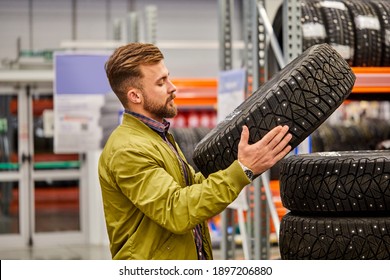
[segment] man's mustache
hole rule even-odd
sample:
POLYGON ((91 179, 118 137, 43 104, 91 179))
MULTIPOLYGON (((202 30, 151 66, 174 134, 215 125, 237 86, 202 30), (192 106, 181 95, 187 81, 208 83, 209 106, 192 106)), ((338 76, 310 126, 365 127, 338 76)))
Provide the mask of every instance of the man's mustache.
POLYGON ((169 97, 167 101, 170 102, 172 100, 176 98, 176 94, 174 93, 172 93, 170 97, 169 97))

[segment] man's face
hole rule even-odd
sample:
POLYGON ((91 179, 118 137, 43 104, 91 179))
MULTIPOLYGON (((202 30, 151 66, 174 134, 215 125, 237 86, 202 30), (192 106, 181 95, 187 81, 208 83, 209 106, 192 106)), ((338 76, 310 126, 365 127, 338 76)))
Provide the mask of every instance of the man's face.
POLYGON ((174 102, 176 88, 169 79, 169 73, 163 61, 160 61, 159 63, 151 65, 143 65, 140 67, 144 76, 142 80, 143 109, 146 116, 161 122, 163 118, 171 118, 177 116, 177 108, 174 102))

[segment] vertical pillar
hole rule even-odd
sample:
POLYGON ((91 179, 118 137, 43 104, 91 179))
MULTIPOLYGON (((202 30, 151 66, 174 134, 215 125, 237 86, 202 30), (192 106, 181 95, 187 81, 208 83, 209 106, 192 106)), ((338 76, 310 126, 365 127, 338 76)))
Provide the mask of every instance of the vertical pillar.
POLYGON ((155 44, 157 40, 156 38, 157 22, 157 7, 153 5, 150 5, 145 8, 145 41, 149 43, 155 44))
MULTIPOLYGON (((220 71, 230 70, 233 68, 232 57, 232 22, 233 0, 218 0, 219 8, 219 59, 220 71)), ((221 247, 222 259, 234 259, 235 253, 235 246, 234 233, 235 229, 234 224, 234 210, 227 208, 221 213, 221 228, 222 234, 221 247)))
MULTIPOLYGON (((244 29, 245 55, 245 64, 248 76, 247 91, 247 95, 249 95, 260 87, 267 80, 266 71, 266 37, 264 23, 259 14, 258 5, 261 4, 264 6, 264 0, 245 0, 243 9, 244 15, 244 29)), ((250 205, 247 217, 248 220, 250 241, 250 259, 267 259, 269 250, 269 227, 267 203, 261 178, 259 177, 253 181, 253 187, 248 189, 250 201, 250 205)))
POLYGON ((138 27, 139 29, 138 20, 138 14, 135 12, 129 12, 127 15, 126 19, 127 29, 127 42, 138 42, 139 40, 139 34, 138 27))
POLYGON ((220 70, 232 70, 232 22, 233 4, 233 0, 219 0, 219 47, 220 51, 219 54, 220 70))
MULTIPOLYGON (((301 5, 299 0, 284 0, 283 5, 283 19, 285 23, 283 30, 283 40, 284 58, 286 63, 290 62, 302 53, 302 38, 301 15, 301 5)), ((311 153, 311 136, 310 136, 302 142, 297 148, 296 146, 294 153, 296 154, 307 153, 311 153)))
POLYGON ((288 63, 301 54, 302 50, 302 41, 301 18, 301 8, 299 0, 284 0, 283 5, 283 19, 285 23, 283 30, 283 45, 285 60, 286 63, 288 63))

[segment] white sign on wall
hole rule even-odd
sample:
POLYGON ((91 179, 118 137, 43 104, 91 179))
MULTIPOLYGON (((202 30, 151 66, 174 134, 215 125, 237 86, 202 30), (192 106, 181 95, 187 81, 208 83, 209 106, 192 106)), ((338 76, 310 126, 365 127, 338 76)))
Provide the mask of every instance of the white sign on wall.
POLYGON ((238 69, 225 71, 220 72, 218 82, 218 103, 217 101, 218 111, 217 122, 219 123, 225 119, 228 115, 234 111, 234 109, 244 101, 245 97, 246 73, 244 69, 238 69))
POLYGON ((104 66, 110 54, 108 53, 66 53, 55 53, 54 60, 55 75, 54 86, 54 151, 57 153, 79 153, 101 149, 102 130, 99 124, 100 112, 106 94, 112 92, 106 76, 104 66))

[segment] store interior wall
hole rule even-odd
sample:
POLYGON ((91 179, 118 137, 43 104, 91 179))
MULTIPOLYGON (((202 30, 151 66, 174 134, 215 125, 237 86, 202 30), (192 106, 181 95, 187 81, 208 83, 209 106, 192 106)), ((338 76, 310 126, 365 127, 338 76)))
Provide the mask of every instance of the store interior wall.
MULTIPOLYGON (((155 5, 157 9, 156 44, 160 45, 163 52, 172 77, 210 77, 214 78, 218 77, 219 67, 218 41, 219 35, 219 11, 218 0, 163 0, 66 0, 62 1, 42 0, 0 0, 0 69, 9 66, 8 62, 15 60, 18 56, 17 43, 20 39, 20 50, 33 53, 48 50, 60 50, 62 41, 109 41, 114 39, 114 23, 118 21, 124 21, 128 12, 133 11, 139 12, 140 41, 144 41, 145 25, 145 8, 150 5, 155 5)), ((97 164, 89 164, 88 179, 88 239, 90 244, 108 244, 104 221, 99 187, 95 168, 97 164)), ((241 22, 243 21, 239 3, 240 0, 234 0, 233 41, 242 41, 241 22)), ((276 1, 268 0, 266 6, 271 19, 282 0, 276 1)), ((238 68, 242 66, 241 57, 243 49, 236 49, 233 53, 233 67, 238 68)), ((98 152, 88 154, 89 162, 96 163, 98 158, 98 152)), ((126 30, 122 30, 121 35, 125 37, 126 30)))
MULTIPOLYGON (((156 43, 160 44, 166 58, 167 64, 173 77, 216 77, 219 70, 218 53, 219 11, 218 0, 199 0, 195 1, 185 0, 69 0, 63 1, 41 0, 0 0, 0 63, 0 68, 5 68, 8 62, 14 60, 18 57, 18 37, 20 41, 20 50, 37 52, 45 50, 56 50, 61 48, 61 42, 78 40, 83 41, 91 40, 95 41, 114 40, 114 23, 122 22, 121 38, 126 43, 126 17, 129 12, 137 12, 139 28, 139 41, 145 41, 145 8, 151 5, 157 6, 156 43)), ((240 9, 241 0, 234 0, 233 41, 240 41, 242 16, 240 9)), ((282 0, 266 0, 266 8, 271 19, 282 0)), ((233 54, 234 66, 238 68, 242 66, 242 48, 236 48, 233 54)))
MULTIPOLYGON (((165 55, 168 68, 172 77, 186 77, 190 78, 203 77, 217 78, 219 70, 219 52, 218 48, 219 28, 219 0, 213 0, 61 0, 0 0, 0 68, 6 68, 9 61, 15 60, 18 55, 17 42, 19 38, 21 50, 35 52, 46 50, 60 50, 62 41, 111 41, 115 38, 114 23, 118 22, 124 22, 128 13, 132 10, 139 13, 139 21, 140 41, 145 41, 145 9, 151 5, 157 6, 156 44, 160 46, 165 55)), ((96 172, 96 164, 90 164, 88 174, 88 216, 89 242, 95 244, 108 244, 103 216, 101 199, 96 172)), ((233 41, 242 41, 242 27, 243 17, 240 3, 246 0, 234 0, 233 41)), ((283 0, 266 0, 266 8, 270 20, 272 21, 277 9, 283 0)), ((367 107, 366 114, 385 115, 389 119, 389 104, 382 110, 371 110, 376 103, 370 106, 365 103, 367 107)), ((233 67, 238 68, 242 66, 242 49, 236 48, 233 53, 233 67)), ((96 163, 100 152, 87 154, 88 161, 96 163)), ((353 112, 357 115, 364 106, 359 102, 353 112)), ((122 37, 121 42, 125 43, 126 30, 122 29, 120 33, 122 37)), ((335 120, 339 123, 339 114, 334 114, 335 120)))

